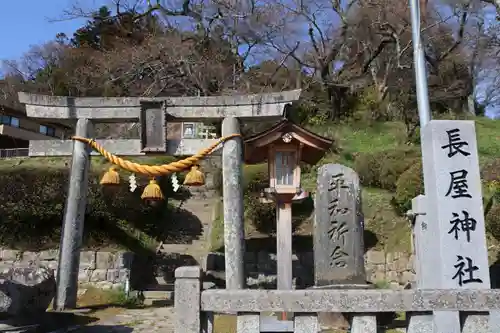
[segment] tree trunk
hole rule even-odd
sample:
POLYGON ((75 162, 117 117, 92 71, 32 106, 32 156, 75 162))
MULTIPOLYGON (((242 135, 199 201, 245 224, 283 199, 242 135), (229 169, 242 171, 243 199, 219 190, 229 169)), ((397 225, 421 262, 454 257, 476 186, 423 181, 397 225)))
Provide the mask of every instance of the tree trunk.
POLYGON ((342 115, 341 104, 342 106, 342 95, 339 89, 333 85, 329 85, 328 89, 327 87, 329 102, 330 100, 330 120, 331 120, 335 121, 340 119, 342 115))

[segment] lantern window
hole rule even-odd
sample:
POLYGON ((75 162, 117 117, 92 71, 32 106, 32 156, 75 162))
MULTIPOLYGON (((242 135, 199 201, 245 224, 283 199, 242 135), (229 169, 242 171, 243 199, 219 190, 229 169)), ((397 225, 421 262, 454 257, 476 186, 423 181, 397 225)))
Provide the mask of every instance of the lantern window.
POLYGON ((295 152, 289 151, 277 151, 275 157, 275 165, 276 185, 278 186, 282 185, 289 186, 293 186, 295 162, 295 152))

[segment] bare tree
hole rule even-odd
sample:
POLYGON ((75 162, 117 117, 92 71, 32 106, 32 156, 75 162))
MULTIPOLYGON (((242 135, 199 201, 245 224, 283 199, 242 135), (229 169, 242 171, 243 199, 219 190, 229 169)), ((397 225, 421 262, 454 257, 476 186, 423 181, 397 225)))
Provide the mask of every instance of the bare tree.
POLYGON ((111 51, 103 53, 95 58, 94 66, 88 67, 88 71, 80 73, 81 77, 75 77, 75 83, 86 77, 93 76, 97 82, 121 87, 121 94, 141 95, 146 96, 205 95, 212 95, 224 90, 231 81, 232 69, 231 64, 235 61, 227 45, 225 52, 223 44, 216 45, 214 40, 213 45, 206 45, 203 39, 187 38, 176 32, 171 32, 164 36, 156 36, 149 39, 140 45, 132 47, 125 43, 111 51))
POLYGON ((500 112, 496 111, 500 105, 500 23, 485 25, 484 20, 479 20, 476 22, 477 26, 474 42, 471 46, 472 51, 471 62, 471 68, 474 78, 475 93, 474 94, 475 107, 479 109, 479 113, 483 112, 487 109, 493 110, 493 116, 499 117, 500 112))
POLYGON ((330 104, 329 119, 338 119, 342 114, 342 100, 345 89, 342 79, 343 72, 347 67, 342 64, 346 61, 349 20, 349 16, 358 0, 337 0, 333 1, 313 0, 297 0, 288 2, 280 2, 281 19, 278 21, 281 25, 280 35, 268 37, 267 44, 282 54, 292 58, 319 80, 330 104))
MULTIPOLYGON (((304 0, 282 1, 181 0, 170 2, 163 1, 113 0, 108 3, 114 12, 108 19, 125 32, 106 37, 112 41, 109 48, 98 50, 82 47, 71 47, 63 43, 54 43, 56 49, 33 50, 24 59, 25 64, 13 66, 25 74, 55 78, 46 85, 35 87, 55 95, 64 88, 70 95, 206 95, 237 90, 254 91, 258 89, 283 89, 303 84, 305 76, 320 87, 328 104, 327 112, 330 119, 338 119, 345 114, 344 104, 349 92, 369 88, 373 90, 376 102, 383 104, 389 114, 395 99, 411 104, 413 100, 397 95, 404 89, 406 94, 414 95, 412 62, 413 63, 411 29, 407 4, 393 0, 304 0), (138 22, 146 19, 160 20, 160 30, 151 32, 145 31, 138 42, 130 43, 127 39, 131 21, 138 22), (245 66, 267 61, 264 72, 245 75, 245 66), (291 71, 290 62, 297 68, 291 71)), ((467 28, 471 17, 471 6, 468 2, 455 5, 451 14, 443 17, 437 7, 423 0, 423 32, 426 58, 428 63, 434 102, 455 99, 463 103, 463 97, 472 89, 467 77, 468 68, 461 65, 470 39, 467 28)), ((80 17, 93 17, 94 13, 76 3, 65 12, 65 18, 80 17)), ((476 67, 494 66, 491 59, 478 56, 476 51, 476 67)))

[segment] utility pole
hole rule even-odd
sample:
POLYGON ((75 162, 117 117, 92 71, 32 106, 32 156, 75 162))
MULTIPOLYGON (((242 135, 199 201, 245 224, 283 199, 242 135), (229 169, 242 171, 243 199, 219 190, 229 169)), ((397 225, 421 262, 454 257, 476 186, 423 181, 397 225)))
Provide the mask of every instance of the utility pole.
MULTIPOLYGON (((420 0, 409 0, 411 15, 412 31, 412 35, 414 54, 414 61, 416 85, 417 101, 421 131, 431 119, 431 114, 428 93, 427 73, 423 45, 420 34, 421 30, 420 23, 421 23, 420 16, 421 11, 420 4, 420 0)), ((424 0, 424 11, 426 1, 424 0)))

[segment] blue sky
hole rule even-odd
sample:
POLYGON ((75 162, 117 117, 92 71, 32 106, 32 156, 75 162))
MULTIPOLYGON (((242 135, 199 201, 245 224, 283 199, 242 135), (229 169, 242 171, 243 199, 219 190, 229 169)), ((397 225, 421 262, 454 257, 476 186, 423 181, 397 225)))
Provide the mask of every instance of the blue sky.
POLYGON ((29 48, 32 45, 40 44, 48 41, 54 38, 57 33, 63 32, 71 36, 72 33, 86 21, 84 19, 63 21, 59 22, 48 22, 52 19, 62 18, 63 14, 63 10, 68 8, 72 2, 71 0, 25 0, 9 1, 3 0, 0 12, 0 43, 0 60, 12 60, 20 58, 29 48))

